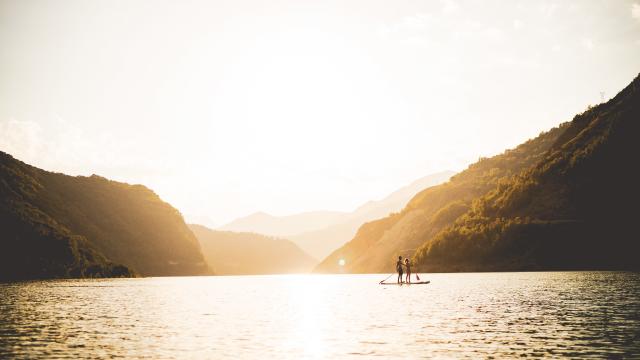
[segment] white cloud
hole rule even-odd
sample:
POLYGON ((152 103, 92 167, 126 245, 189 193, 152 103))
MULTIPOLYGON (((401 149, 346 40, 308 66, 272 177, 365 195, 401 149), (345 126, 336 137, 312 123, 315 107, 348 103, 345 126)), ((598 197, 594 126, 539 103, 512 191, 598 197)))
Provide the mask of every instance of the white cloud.
POLYGON ((411 29, 423 29, 427 26, 428 15, 420 13, 417 14, 413 16, 408 16, 404 18, 401 24, 404 28, 411 29))
POLYGON ((542 13, 545 18, 550 18, 554 16, 559 7, 559 3, 552 2, 550 3, 542 4, 540 9, 542 13))
POLYGON ((584 38, 582 39, 581 40, 581 44, 586 50, 591 51, 593 50, 595 46, 592 39, 588 38, 584 38))
POLYGON ((10 119, 6 121, 0 121, 0 150, 6 152, 15 157, 26 162, 31 162, 39 157, 43 146, 41 137, 42 129, 37 123, 30 121, 18 121, 14 119, 10 119))
POLYGON ((632 18, 636 19, 636 20, 640 21, 640 4, 636 3, 633 3, 631 6, 631 14, 632 18))
POLYGON ((485 38, 490 41, 499 41, 504 40, 505 36, 504 32, 500 29, 496 27, 489 27, 482 31, 484 38, 485 38))
POLYGON ((379 38, 384 39, 388 39, 393 31, 392 27, 388 25, 384 24, 383 24, 379 26, 377 31, 378 33, 379 38))
POLYGON ((408 39, 410 38, 414 40, 421 37, 418 34, 422 33, 427 27, 430 17, 428 14, 419 13, 409 16, 405 16, 401 21, 393 24, 383 24, 378 29, 378 34, 380 38, 387 39, 396 34, 400 34, 408 39))
POLYGON ((8 153, 14 157, 28 164, 48 170, 60 171, 73 175, 97 173, 110 169, 128 166, 132 168, 141 166, 128 163, 127 152, 132 153, 131 147, 119 138, 117 142, 106 132, 92 138, 79 126, 56 116, 53 120, 43 121, 47 126, 35 121, 10 119, 6 120, 0 120, 0 150, 8 153), (114 148, 116 142, 118 147, 114 148))
POLYGON ((524 22, 518 19, 514 19, 513 22, 513 27, 515 30, 519 30, 524 27, 524 22))
MULTIPOLYGON (((29 164, 46 169, 53 169, 73 174, 84 173, 96 159, 97 151, 101 145, 99 139, 90 140, 80 128, 56 116, 51 122, 52 126, 44 127, 39 123, 34 121, 10 119, 0 122, 0 150, 7 152, 16 158, 29 164)), ((99 161, 106 161, 104 155, 99 161)))
POLYGON ((460 6, 456 1, 452 0, 440 0, 443 5, 442 12, 446 14, 451 14, 457 12, 460 8, 460 6))

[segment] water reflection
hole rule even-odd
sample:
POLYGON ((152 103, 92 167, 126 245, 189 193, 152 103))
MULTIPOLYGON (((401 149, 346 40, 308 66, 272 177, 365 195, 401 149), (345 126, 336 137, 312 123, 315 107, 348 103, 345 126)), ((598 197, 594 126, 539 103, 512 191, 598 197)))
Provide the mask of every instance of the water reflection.
POLYGON ((427 276, 433 283, 422 286, 380 286, 378 275, 332 276, 294 276, 202 277, 29 282, 0 285, 0 357, 25 358, 129 357, 140 358, 207 358, 216 357, 329 358, 373 355, 411 357, 513 357, 522 355, 552 357, 640 357, 640 275, 635 273, 595 272, 539 273, 434 274, 427 276))

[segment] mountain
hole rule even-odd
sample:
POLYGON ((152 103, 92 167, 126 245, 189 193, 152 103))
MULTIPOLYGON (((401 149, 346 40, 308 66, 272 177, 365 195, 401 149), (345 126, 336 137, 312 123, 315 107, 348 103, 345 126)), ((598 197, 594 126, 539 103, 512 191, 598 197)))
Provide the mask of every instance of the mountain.
POLYGON ((450 171, 444 171, 421 178, 377 201, 370 201, 362 205, 352 212, 315 211, 286 216, 274 216, 260 212, 235 220, 217 230, 260 233, 265 235, 286 238, 292 241, 307 253, 316 258, 322 259, 349 240, 354 236, 358 228, 365 222, 385 216, 393 212, 401 210, 412 197, 421 190, 427 187, 442 183, 450 178, 455 173, 450 171))
POLYGON ((0 245, 2 249, 0 257, 0 278, 9 279, 65 277, 124 276, 136 273, 145 276, 192 275, 209 273, 209 269, 200 250, 199 244, 176 209, 160 199, 154 192, 141 185, 132 185, 108 180, 95 175, 88 177, 79 176, 75 177, 44 171, 19 161, 0 151, 0 245))
POLYGON ((356 209, 353 214, 354 217, 363 217, 376 216, 374 219, 381 216, 385 216, 392 212, 400 211, 407 203, 411 199, 419 192, 429 187, 443 183, 449 180, 456 173, 452 171, 444 171, 432 174, 423 177, 393 192, 381 200, 368 202, 356 209))
POLYGON ((314 271, 321 272, 392 272, 397 255, 413 256, 419 271, 472 271, 582 269, 638 269, 637 255, 640 249, 637 233, 633 227, 637 204, 640 199, 638 185, 640 179, 635 166, 638 150, 635 139, 639 133, 640 79, 636 78, 629 86, 608 102, 589 109, 568 122, 497 156, 480 160, 444 184, 427 189, 415 196, 401 212, 363 225, 352 240, 323 260, 314 271))
POLYGON ((335 223, 341 219, 347 213, 332 211, 314 211, 286 216, 273 216, 262 212, 258 212, 242 218, 237 219, 217 229, 219 230, 241 232, 250 232, 263 234, 271 236, 284 237, 315 230, 320 229, 335 223))
POLYGON ((541 160, 475 201, 472 207, 452 225, 418 250, 415 260, 426 269, 462 270, 467 271, 483 270, 522 269, 639 269, 640 239, 635 226, 640 198, 640 173, 636 167, 640 151, 637 141, 640 130, 640 76, 608 103, 598 105, 575 117, 541 160))
POLYGON ((400 211, 413 196, 425 188, 445 182, 455 173, 451 171, 445 171, 432 174, 419 179, 410 184, 399 189, 390 194, 381 200, 375 201, 370 201, 364 204, 351 213, 347 214, 338 222, 321 229, 291 236, 288 237, 304 250, 315 257, 322 259, 329 255, 333 251, 352 239, 360 226, 366 222, 385 216, 393 212, 400 211))
POLYGON ((215 264, 214 270, 217 274, 226 275, 251 274, 308 273, 318 261, 304 252, 289 240, 269 237, 253 233, 242 233, 212 230, 203 226, 193 224, 189 226, 200 242, 205 257, 210 264, 215 264))

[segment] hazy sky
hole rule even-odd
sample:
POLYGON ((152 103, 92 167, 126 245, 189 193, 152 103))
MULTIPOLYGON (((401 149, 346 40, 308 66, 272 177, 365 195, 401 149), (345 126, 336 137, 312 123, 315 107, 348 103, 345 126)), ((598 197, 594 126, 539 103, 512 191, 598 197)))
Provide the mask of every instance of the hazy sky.
POLYGON ((370 199, 376 199, 420 177, 446 169, 461 170, 481 156, 492 156, 566 120, 591 105, 614 95, 640 72, 640 4, 633 1, 298 1, 85 1, 0 1, 0 149, 24 161, 48 170, 85 175, 98 174, 109 178, 147 185, 185 214, 187 220, 220 224, 258 210, 280 215, 315 209, 349 210, 370 199))

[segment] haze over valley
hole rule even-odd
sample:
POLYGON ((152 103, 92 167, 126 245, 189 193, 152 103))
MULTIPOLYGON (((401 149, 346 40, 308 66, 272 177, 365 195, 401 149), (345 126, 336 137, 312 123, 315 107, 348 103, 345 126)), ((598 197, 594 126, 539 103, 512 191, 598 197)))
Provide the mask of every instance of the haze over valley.
POLYGON ((423 189, 446 181, 455 173, 450 171, 445 171, 423 177, 377 201, 373 200, 366 202, 351 212, 346 213, 342 212, 317 211, 281 217, 277 217, 262 213, 256 213, 233 221, 220 228, 221 230, 244 231, 288 238, 317 259, 322 259, 352 238, 362 224, 401 210, 412 197, 423 189))
POLYGON ((638 267, 629 255, 637 252, 631 217, 637 199, 634 137, 637 133, 640 5, 630 2, 531 3, 465 2, 399 3, 391 7, 381 2, 288 3, 279 7, 242 6, 237 3, 185 3, 176 10, 168 2, 143 1, 128 5, 126 14, 112 2, 69 3, 63 12, 53 2, 0 1, 0 39, 5 55, 0 60, 0 165, 1 279, 329 272, 334 273, 374 273, 391 271, 397 255, 411 259, 419 269, 432 272, 465 271, 580 269, 626 269, 638 267))

